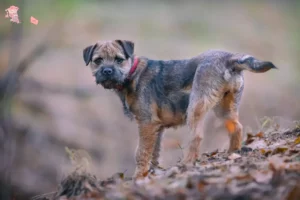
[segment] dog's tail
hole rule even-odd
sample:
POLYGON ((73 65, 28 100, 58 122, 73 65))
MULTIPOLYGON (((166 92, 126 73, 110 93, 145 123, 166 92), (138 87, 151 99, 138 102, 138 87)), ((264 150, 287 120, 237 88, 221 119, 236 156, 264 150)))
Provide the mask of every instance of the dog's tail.
POLYGON ((271 69, 278 69, 272 62, 266 61, 261 61, 257 59, 252 56, 246 55, 234 55, 228 60, 230 60, 230 64, 240 70, 247 70, 256 73, 263 73, 271 69))

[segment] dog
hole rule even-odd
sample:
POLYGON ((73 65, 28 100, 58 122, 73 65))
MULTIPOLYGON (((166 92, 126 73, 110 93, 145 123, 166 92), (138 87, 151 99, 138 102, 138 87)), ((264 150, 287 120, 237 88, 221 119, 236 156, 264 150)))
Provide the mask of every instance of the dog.
POLYGON ((205 114, 212 109, 218 118, 223 120, 229 136, 230 142, 228 153, 241 149, 243 127, 239 121, 239 114, 238 110, 244 86, 243 70, 247 70, 256 73, 262 73, 277 67, 271 62, 259 60, 250 55, 229 52, 218 50, 209 50, 189 59, 175 60, 153 60, 146 57, 137 57, 134 53, 134 42, 126 40, 113 40, 109 41, 100 41, 83 49, 83 56, 86 66, 90 66, 93 75, 97 84, 101 85, 106 89, 111 89, 118 95, 122 103, 125 114, 131 119, 135 119, 138 124, 139 134, 139 142, 136 151, 136 167, 134 175, 135 180, 145 178, 151 166, 159 167, 160 144, 164 129, 172 127, 176 127, 187 124, 192 135, 192 139, 187 152, 182 162, 186 164, 194 164, 198 157, 200 143, 203 138, 203 124, 205 114))

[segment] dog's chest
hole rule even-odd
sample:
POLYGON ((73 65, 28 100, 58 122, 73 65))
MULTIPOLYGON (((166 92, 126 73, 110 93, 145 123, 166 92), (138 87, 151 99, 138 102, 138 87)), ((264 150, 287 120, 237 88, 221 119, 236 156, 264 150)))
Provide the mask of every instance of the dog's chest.
POLYGON ((136 113, 138 109, 137 96, 134 94, 130 93, 126 93, 125 96, 125 104, 127 108, 131 113, 136 114, 136 113))
POLYGON ((185 124, 186 121, 187 109, 189 102, 189 93, 187 92, 177 91, 179 92, 172 93, 167 96, 163 97, 165 98, 156 99, 156 102, 152 102, 151 106, 151 110, 152 120, 153 121, 157 122, 166 127, 174 127, 185 124))

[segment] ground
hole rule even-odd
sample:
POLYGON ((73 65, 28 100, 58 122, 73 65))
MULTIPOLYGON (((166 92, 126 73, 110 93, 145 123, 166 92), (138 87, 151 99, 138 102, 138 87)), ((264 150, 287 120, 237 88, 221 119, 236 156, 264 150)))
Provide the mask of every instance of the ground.
POLYGON ((172 167, 165 169, 151 169, 143 181, 134 182, 124 173, 117 173, 111 177, 105 180, 99 180, 85 170, 77 169, 64 178, 59 185, 57 191, 53 193, 36 197, 35 199, 79 200, 92 199, 189 199, 221 199, 225 200, 230 199, 242 200, 255 199, 270 199, 274 200, 279 199, 295 200, 300 199, 300 128, 298 125, 296 128, 282 132, 274 130, 266 132, 250 133, 249 132, 241 150, 230 154, 224 151, 222 152, 216 151, 202 154, 195 166, 189 166, 178 164, 172 167))

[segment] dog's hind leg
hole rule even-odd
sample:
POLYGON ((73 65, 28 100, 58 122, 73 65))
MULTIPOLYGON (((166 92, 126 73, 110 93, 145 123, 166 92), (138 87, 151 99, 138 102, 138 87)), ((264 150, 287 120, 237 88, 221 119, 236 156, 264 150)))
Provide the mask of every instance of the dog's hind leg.
POLYGON ((193 90, 190 96, 190 100, 187 113, 187 122, 189 126, 192 135, 192 139, 186 156, 183 161, 183 163, 188 164, 194 164, 198 156, 200 148, 200 143, 203 138, 204 121, 205 115, 211 108, 213 108, 220 99, 221 92, 220 88, 216 87, 211 88, 206 85, 206 83, 202 84, 201 85, 201 81, 193 90), (196 89, 201 88, 203 89, 196 89))
POLYGON ((238 91, 231 91, 226 93, 220 102, 214 109, 215 112, 217 116, 224 120, 224 124, 228 132, 230 140, 230 144, 229 147, 228 152, 231 152, 235 150, 239 150, 241 148, 242 138, 242 132, 243 128, 238 118, 238 105, 242 94, 243 88, 242 88, 238 91))
POLYGON ((189 109, 188 115, 189 115, 188 119, 188 123, 192 137, 187 154, 185 156, 183 162, 185 164, 194 164, 194 163, 198 157, 198 155, 200 147, 200 143, 203 138, 203 129, 204 117, 207 111, 207 110, 202 102, 198 102, 194 107, 194 109, 189 109))

